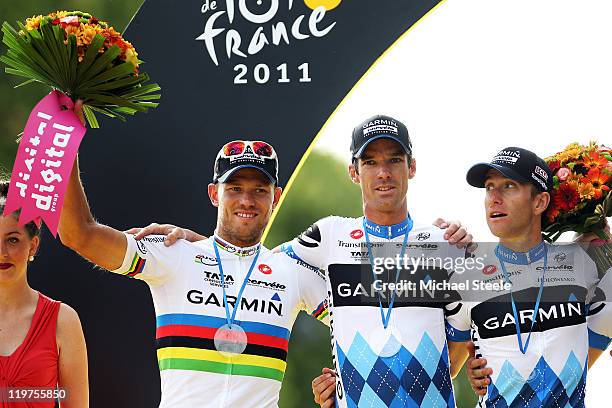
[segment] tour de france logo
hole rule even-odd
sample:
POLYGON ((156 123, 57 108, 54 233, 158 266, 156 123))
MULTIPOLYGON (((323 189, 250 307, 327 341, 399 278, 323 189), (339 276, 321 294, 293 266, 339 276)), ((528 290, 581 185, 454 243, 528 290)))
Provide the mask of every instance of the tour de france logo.
POLYGON ((203 30, 194 40, 203 42, 205 51, 214 65, 218 66, 233 62, 237 62, 233 67, 234 74, 233 85, 260 84, 274 84, 280 86, 291 82, 308 83, 313 81, 310 72, 310 61, 302 60, 297 63, 286 62, 271 64, 259 61, 255 64, 249 64, 249 57, 256 55, 263 50, 273 47, 288 47, 300 41, 312 41, 326 36, 337 26, 332 13, 327 14, 339 6, 343 0, 204 0, 200 10, 204 17, 203 30), (235 22, 245 20, 248 28, 241 24, 239 30, 235 22), (278 19, 279 14, 284 17, 278 19))

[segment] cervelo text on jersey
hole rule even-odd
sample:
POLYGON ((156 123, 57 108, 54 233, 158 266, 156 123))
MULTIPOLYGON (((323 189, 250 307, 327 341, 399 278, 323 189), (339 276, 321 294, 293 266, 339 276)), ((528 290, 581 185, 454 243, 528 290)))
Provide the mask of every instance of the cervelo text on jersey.
POLYGON ((137 242, 128 234, 128 247, 122 266, 114 272, 143 280, 149 285, 154 303, 157 323, 156 342, 162 389, 161 407, 224 407, 243 406, 276 407, 285 370, 290 331, 299 311, 303 309, 328 325, 325 281, 320 271, 304 267, 283 253, 274 254, 262 246, 257 263, 246 285, 241 301, 236 305, 236 296, 243 283, 258 247, 237 248, 215 236, 197 243, 190 243, 182 240, 170 247, 165 247, 159 236, 146 237, 137 242), (224 273, 224 285, 230 310, 237 308, 235 323, 239 324, 247 334, 247 347, 241 355, 229 357, 215 350, 213 341, 216 330, 227 322, 220 271, 213 247, 213 238, 217 241, 224 273))
MULTIPOLYGON (((586 319, 588 305, 592 300, 598 280, 596 265, 578 245, 547 245, 546 266, 544 256, 532 262, 520 262, 516 259, 526 258, 525 253, 512 253, 503 260, 511 290, 459 292, 461 300, 447 305, 448 338, 454 341, 474 341, 478 357, 484 357, 493 372, 486 396, 481 398, 480 406, 494 407, 507 406, 558 406, 583 407, 589 343, 586 319), (520 351, 517 336, 517 324, 525 343, 535 317, 536 321, 532 331, 529 346, 524 354, 520 351), (542 279, 545 283, 538 311, 533 311, 542 279), (510 291, 515 299, 517 322, 513 310, 510 291)), ((491 263, 482 270, 469 271, 465 276, 451 276, 451 281, 467 279, 486 281, 505 280, 501 262, 493 255, 497 244, 480 244, 475 256, 487 256, 491 263)))
MULTIPOLYGON (((445 335, 443 304, 435 299, 426 299, 423 293, 396 295, 389 325, 398 336, 395 340, 401 343, 400 352, 391 357, 382 357, 374 353, 370 338, 373 333, 383 330, 378 293, 372 287, 373 280, 368 251, 372 250, 374 256, 385 256, 384 252, 399 253, 403 243, 407 222, 391 226, 382 226, 366 221, 361 218, 344 218, 335 216, 320 220, 283 248, 288 254, 326 271, 334 364, 337 371, 336 400, 340 407, 366 406, 371 407, 410 406, 433 407, 454 407, 454 402, 445 335), (371 245, 366 242, 365 232, 367 232, 371 245)), ((443 231, 430 225, 415 225, 409 233, 406 249, 407 256, 419 256, 463 258, 463 251, 449 245, 443 239, 443 231)), ((400 279, 447 279, 447 271, 439 268, 418 269, 413 271, 401 270, 400 279)), ((395 273, 384 273, 378 276, 386 282, 395 280, 395 273)), ((387 310, 390 291, 382 294, 383 307, 387 310)))

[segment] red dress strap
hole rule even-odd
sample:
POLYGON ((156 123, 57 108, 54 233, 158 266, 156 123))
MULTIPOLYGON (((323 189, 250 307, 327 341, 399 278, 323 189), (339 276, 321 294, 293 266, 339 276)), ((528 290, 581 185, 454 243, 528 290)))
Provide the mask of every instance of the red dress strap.
MULTIPOLYGON (((58 382, 59 356, 56 337, 58 313, 61 303, 39 293, 38 303, 26 338, 10 356, 0 356, 0 387, 17 388, 47 388, 54 389, 58 382)), ((0 401, 0 408, 27 407, 35 407, 40 408, 45 407, 54 408, 54 402, 38 403, 8 403, 0 401)))

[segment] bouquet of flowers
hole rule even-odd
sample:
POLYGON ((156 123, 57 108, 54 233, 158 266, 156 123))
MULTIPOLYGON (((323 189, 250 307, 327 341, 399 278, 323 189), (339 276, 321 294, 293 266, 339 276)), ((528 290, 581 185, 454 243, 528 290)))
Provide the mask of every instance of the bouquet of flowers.
POLYGON ((8 49, 7 54, 0 57, 0 61, 7 65, 5 72, 28 79, 16 87, 35 82, 40 82, 67 95, 75 102, 79 100, 83 101, 83 113, 91 128, 99 127, 95 112, 125 121, 125 114, 131 115, 156 107, 161 94, 155 93, 161 89, 157 84, 146 84, 149 80, 148 74, 139 71, 140 60, 134 47, 105 22, 99 20, 87 13, 76 11, 57 11, 45 16, 40 15, 29 18, 24 23, 18 22, 18 30, 6 22, 1 26, 4 34, 3 41, 8 49))
MULTIPOLYGON (((612 216, 612 195, 610 191, 612 187, 612 149, 592 142, 586 146, 575 143, 569 145, 562 151, 546 159, 547 163, 554 174, 553 181, 554 185, 551 194, 551 201, 543 219, 543 231, 548 240, 552 242, 556 241, 564 231, 573 231, 581 234, 594 233, 602 240, 609 240, 605 233, 606 217, 612 216)), ((594 250, 594 257, 598 265, 610 265, 611 246, 605 243, 594 250)))

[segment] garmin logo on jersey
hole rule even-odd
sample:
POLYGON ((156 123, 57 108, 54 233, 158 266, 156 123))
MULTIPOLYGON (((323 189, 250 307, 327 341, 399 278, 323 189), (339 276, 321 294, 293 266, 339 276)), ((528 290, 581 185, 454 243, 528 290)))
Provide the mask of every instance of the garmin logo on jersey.
POLYGON ((497 267, 494 265, 488 265, 483 268, 483 274, 487 275, 491 275, 497 271, 497 267))
MULTIPOLYGON (((567 302, 569 303, 552 304, 547 310, 545 306, 543 306, 539 309, 537 320, 542 323, 554 319, 560 319, 577 316, 583 316, 581 304, 576 302, 567 302)), ((494 330, 516 325, 513 313, 507 313, 500 318, 496 316, 488 319, 483 323, 484 327, 490 330, 494 330)), ((532 322, 534 313, 533 309, 526 309, 518 311, 519 319, 519 324, 522 325, 532 322)))
MULTIPOLYGON (((274 314, 278 316, 283 316, 282 311, 283 305, 281 301, 272 300, 256 299, 249 300, 248 298, 244 297, 240 300, 239 310, 243 310, 261 313, 270 315, 274 314)), ((202 292, 198 290, 190 290, 187 294, 187 300, 193 304, 202 304, 206 306, 211 305, 221 308, 225 308, 225 303, 219 300, 219 298, 213 293, 206 295, 202 292)), ((227 295, 227 304, 235 308, 236 297, 234 296, 227 295)))
POLYGON ((265 264, 260 264, 258 267, 259 271, 264 274, 268 275, 272 274, 272 270, 271 267, 265 264))
POLYGON ((364 236, 364 232, 362 230, 358 229, 355 229, 357 230, 353 230, 350 234, 350 237, 354 239, 359 239, 363 237, 364 236))

